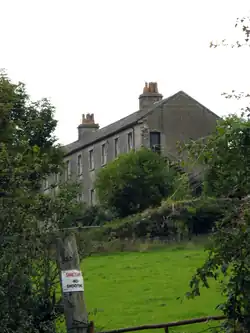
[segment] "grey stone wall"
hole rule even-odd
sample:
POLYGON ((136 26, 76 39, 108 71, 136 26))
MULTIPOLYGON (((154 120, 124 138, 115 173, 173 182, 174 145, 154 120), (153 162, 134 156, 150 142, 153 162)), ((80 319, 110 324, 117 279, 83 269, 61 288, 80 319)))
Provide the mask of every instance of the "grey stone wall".
POLYGON ((161 131, 161 138, 162 152, 169 153, 176 156, 178 151, 176 144, 178 141, 183 142, 189 141, 190 139, 195 140, 208 135, 215 129, 217 120, 220 118, 191 98, 184 94, 179 94, 172 100, 167 102, 166 104, 162 103, 151 113, 147 116, 147 123, 150 131, 161 131))
POLYGON ((128 134, 132 132, 133 134, 133 147, 136 149, 140 148, 142 143, 141 138, 141 129, 140 125, 136 125, 123 131, 118 134, 111 136, 106 139, 85 148, 72 155, 67 157, 65 160, 70 160, 71 164, 72 179, 77 181, 77 174, 76 176, 77 166, 77 156, 82 153, 83 169, 83 176, 79 180, 83 185, 83 191, 84 201, 90 204, 90 190, 94 188, 94 183, 98 172, 103 166, 101 163, 101 148, 104 143, 107 149, 107 163, 115 159, 115 139, 119 139, 119 150, 120 154, 128 152, 128 134), (94 168, 92 169, 89 168, 89 151, 93 149, 94 159, 94 168))
MULTIPOLYGON (((83 149, 65 158, 65 161, 70 159, 71 167, 71 179, 79 181, 83 187, 83 197, 84 201, 90 204, 90 190, 94 189, 94 183, 98 172, 103 166, 101 162, 101 148, 104 143, 106 145, 107 159, 107 163, 111 161, 115 158, 115 139, 119 139, 119 154, 128 152, 128 133, 133 132, 133 148, 138 149, 142 146, 150 147, 150 131, 159 131, 161 134, 161 152, 166 155, 168 154, 177 156, 177 149, 176 145, 177 141, 183 142, 196 139, 207 136, 215 129, 216 121, 220 118, 184 93, 179 93, 173 99, 160 102, 158 106, 156 105, 153 111, 139 121, 135 126, 131 127, 83 149), (82 154, 83 173, 80 179, 77 175, 77 155, 82 154), (94 164, 94 168, 89 169, 89 151, 93 149, 94 164)), ((64 174, 61 179, 64 180, 64 174)))

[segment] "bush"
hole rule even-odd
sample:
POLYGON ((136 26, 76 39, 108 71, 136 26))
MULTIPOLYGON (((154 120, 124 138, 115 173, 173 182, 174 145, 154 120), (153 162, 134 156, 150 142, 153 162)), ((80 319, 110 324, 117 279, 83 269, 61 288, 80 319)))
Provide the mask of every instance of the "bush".
POLYGON ((164 158, 158 154, 148 149, 143 148, 137 151, 130 151, 129 153, 121 155, 116 159, 100 170, 95 184, 99 201, 104 206, 115 210, 120 217, 124 217, 142 211, 151 206, 155 206, 159 205, 162 199, 173 193, 177 172, 172 168, 168 166, 164 158))
POLYGON ((209 233, 212 229, 215 222, 223 216, 226 209, 226 202, 222 201, 217 202, 215 199, 208 199, 198 198, 200 199, 190 201, 171 203, 166 201, 162 203, 160 207, 152 209, 148 209, 141 213, 129 216, 123 219, 118 219, 105 224, 101 229, 95 231, 95 238, 100 240, 104 238, 112 239, 117 238, 123 239, 128 238, 140 238, 145 237, 156 238, 154 237, 175 239, 179 236, 184 237, 186 234, 190 239, 193 234, 197 235, 209 233))
POLYGON ((95 206, 86 206, 83 212, 79 218, 78 223, 83 226, 98 226, 102 225, 107 222, 112 220, 115 216, 112 212, 98 205, 93 205, 95 206))

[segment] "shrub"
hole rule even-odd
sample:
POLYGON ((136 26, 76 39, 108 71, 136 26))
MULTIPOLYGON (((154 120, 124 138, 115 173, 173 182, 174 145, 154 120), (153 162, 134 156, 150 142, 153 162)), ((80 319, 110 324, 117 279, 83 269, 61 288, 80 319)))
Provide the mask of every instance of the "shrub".
POLYGON ((78 223, 83 226, 97 226, 102 225, 106 222, 111 221, 115 216, 111 211, 104 208, 104 207, 97 205, 93 205, 95 206, 86 206, 83 212, 79 218, 78 223))
POLYGON ((115 210, 120 217, 124 217, 142 211, 151 206, 155 206, 159 205, 162 199, 172 193, 174 188, 174 182, 177 172, 172 168, 168 166, 164 158, 158 154, 146 148, 143 148, 137 151, 133 150, 126 154, 121 155, 116 159, 100 170, 95 185, 100 203, 105 206, 115 210))
POLYGON ((153 209, 148 209, 141 213, 135 214, 122 219, 118 219, 105 224, 102 229, 96 230, 95 235, 96 239, 109 238, 109 239, 118 238, 122 239, 127 238, 131 238, 154 237, 174 239, 179 235, 191 237, 193 235, 205 234, 211 231, 215 222, 223 216, 226 209, 226 202, 213 199, 207 199, 199 198, 199 199, 182 202, 171 203, 167 201, 162 202, 161 206, 153 209))

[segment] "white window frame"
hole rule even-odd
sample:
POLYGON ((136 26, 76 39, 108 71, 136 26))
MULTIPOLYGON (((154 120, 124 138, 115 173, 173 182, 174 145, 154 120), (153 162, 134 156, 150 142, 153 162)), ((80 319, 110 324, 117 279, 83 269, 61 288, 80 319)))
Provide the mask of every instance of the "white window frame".
POLYGON ((54 177, 55 181, 55 191, 57 192, 59 189, 60 175, 60 173, 55 173, 54 177))
POLYGON ((83 172, 83 167, 82 154, 78 154, 77 157, 77 174, 78 178, 80 178, 81 180, 83 172))
POLYGON ((49 181, 47 176, 44 180, 44 190, 47 190, 49 187, 49 181))
POLYGON ((46 177, 43 182, 45 182, 43 184, 44 190, 43 188, 44 194, 48 194, 50 191, 49 181, 48 177, 46 177))
POLYGON ((65 177, 65 181, 66 181, 70 180, 71 176, 71 161, 69 160, 66 161, 65 177))
POLYGON ((114 157, 116 158, 118 157, 120 153, 119 144, 119 137, 115 137, 117 138, 114 138, 114 157))
POLYGON ((127 136, 127 143, 128 151, 132 150, 133 148, 133 133, 132 131, 128 133, 127 136), (130 139, 131 137, 131 141, 130 139))
POLYGON ((92 170, 95 168, 94 157, 94 150, 93 148, 89 150, 88 153, 89 169, 92 170))
POLYGON ((95 190, 94 189, 90 189, 90 205, 94 205, 95 203, 95 190))
POLYGON ((78 192, 77 201, 79 202, 83 202, 84 200, 84 195, 83 191, 79 193, 78 192))
POLYGON ((105 142, 101 144, 101 164, 102 166, 107 164, 107 143, 105 142))

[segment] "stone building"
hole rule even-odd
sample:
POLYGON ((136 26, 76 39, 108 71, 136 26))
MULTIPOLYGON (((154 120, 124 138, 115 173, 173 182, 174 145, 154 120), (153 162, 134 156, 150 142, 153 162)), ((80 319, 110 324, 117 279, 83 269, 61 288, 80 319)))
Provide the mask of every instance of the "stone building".
POLYGON ((76 179, 83 183, 83 192, 80 199, 90 204, 94 204, 96 200, 94 185, 95 178, 97 173, 100 168, 117 157, 120 153, 125 153, 132 149, 137 149, 143 146, 148 147, 161 152, 161 154, 174 157, 177 156, 177 149, 176 145, 177 141, 185 142, 191 139, 194 140, 208 135, 215 129, 216 123, 219 117, 184 92, 180 91, 173 95, 164 99, 158 90, 157 83, 152 82, 146 83, 142 93, 139 97, 139 110, 105 127, 99 129, 99 125, 95 121, 93 114, 82 115, 82 122, 78 127, 78 140, 65 146, 65 158, 66 168, 63 176, 63 180, 76 179))

